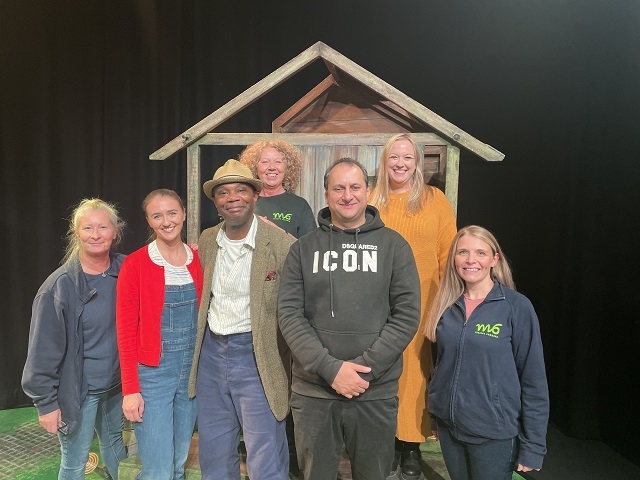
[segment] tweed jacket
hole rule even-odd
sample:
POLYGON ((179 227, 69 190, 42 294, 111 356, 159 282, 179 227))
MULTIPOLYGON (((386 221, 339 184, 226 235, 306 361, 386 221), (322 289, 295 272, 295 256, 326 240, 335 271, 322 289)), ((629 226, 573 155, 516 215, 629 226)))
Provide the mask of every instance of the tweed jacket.
MULTIPOLYGON (((283 264, 291 245, 295 240, 284 232, 254 217, 254 221, 258 221, 254 250, 252 256, 250 280, 250 311, 254 350, 257 366, 269 405, 275 417, 280 421, 286 417, 289 407, 289 386, 285 368, 290 362, 290 351, 279 330, 277 312, 277 299, 283 264)), ((197 335, 193 362, 189 383, 189 397, 196 396, 196 380, 199 358, 204 337, 208 327, 207 318, 211 298, 212 280, 218 248, 216 238, 224 223, 203 231, 198 242, 199 254, 204 273, 203 292, 199 310, 197 335)))

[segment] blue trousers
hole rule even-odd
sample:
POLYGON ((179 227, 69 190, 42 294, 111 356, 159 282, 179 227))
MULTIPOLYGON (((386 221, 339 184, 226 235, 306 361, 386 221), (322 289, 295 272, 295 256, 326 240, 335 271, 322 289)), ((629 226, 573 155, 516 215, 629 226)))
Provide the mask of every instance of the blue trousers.
POLYGON ((285 421, 278 421, 271 412, 259 375, 254 355, 251 332, 224 336, 214 335, 208 328, 203 342, 199 363, 197 381, 199 449, 199 457, 203 480, 228 480, 240 478, 240 459, 238 448, 242 428, 247 454, 247 468, 249 477, 253 480, 288 480, 289 456, 286 435, 285 421))
POLYGON ((162 352, 158 368, 139 364, 138 369, 141 392, 144 402, 143 422, 133 424, 138 445, 138 454, 142 463, 141 471, 137 478, 141 480, 177 480, 182 479, 196 420, 197 406, 195 399, 189 399, 187 389, 194 352, 198 308, 194 284, 166 286, 165 297, 165 304, 162 315, 162 352))
POLYGON ((118 480, 118 463, 126 457, 122 436, 123 424, 121 388, 117 387, 101 394, 88 394, 81 408, 79 420, 74 430, 68 434, 58 433, 61 449, 61 463, 58 476, 59 480, 85 479, 85 469, 94 433, 94 429, 98 436, 102 458, 113 480, 118 480))
POLYGON ((438 435, 445 464, 452 480, 511 480, 518 451, 517 444, 517 437, 503 440, 487 440, 481 443, 471 443, 462 441, 455 438, 449 429, 438 423, 438 435))

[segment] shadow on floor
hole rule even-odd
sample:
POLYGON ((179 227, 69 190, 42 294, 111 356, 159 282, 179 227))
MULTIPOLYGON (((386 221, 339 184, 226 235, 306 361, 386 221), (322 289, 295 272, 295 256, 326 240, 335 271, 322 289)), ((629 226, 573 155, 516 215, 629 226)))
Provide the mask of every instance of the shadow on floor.
POLYGON ((552 425, 549 425, 547 440, 547 448, 548 452, 545 458, 543 469, 539 472, 532 472, 525 475, 528 480, 640 480, 640 468, 629 461, 600 441, 575 439, 565 435, 552 425))

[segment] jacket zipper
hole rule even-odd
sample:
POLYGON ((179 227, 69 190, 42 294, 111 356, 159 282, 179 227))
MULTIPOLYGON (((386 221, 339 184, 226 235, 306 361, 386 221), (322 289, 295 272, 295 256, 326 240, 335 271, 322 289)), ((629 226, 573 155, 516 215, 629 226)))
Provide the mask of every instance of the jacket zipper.
MULTIPOLYGON (((453 428, 455 429, 455 413, 454 403, 456 395, 460 370, 462 361, 464 342, 468 320, 466 317, 466 313, 456 301, 454 304, 462 314, 463 320, 463 324, 459 340, 458 352, 456 360, 456 366, 450 400, 450 417, 453 428)), ((504 299, 504 295, 496 298, 484 299, 474 310, 471 315, 472 315, 485 303, 504 299)))
MULTIPOLYGON (((466 314, 465 316, 463 311, 463 316, 464 320, 459 339, 458 350, 456 361, 456 365, 453 382, 453 387, 451 392, 450 403, 450 413, 451 425, 455 430, 455 412, 454 403, 456 396, 457 389, 459 376, 462 360, 462 352, 464 344, 464 338, 466 333, 467 323, 466 314)), ((457 307, 459 310, 460 308, 458 305, 457 307)))

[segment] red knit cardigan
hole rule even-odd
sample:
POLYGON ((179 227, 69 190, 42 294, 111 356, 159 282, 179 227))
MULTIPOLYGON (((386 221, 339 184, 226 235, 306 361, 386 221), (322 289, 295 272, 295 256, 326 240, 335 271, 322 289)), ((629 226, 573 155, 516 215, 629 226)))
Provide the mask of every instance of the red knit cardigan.
MULTIPOLYGON (((159 366, 161 351, 161 317, 164 306, 164 295, 165 289, 164 268, 154 263, 149 257, 147 245, 127 256, 120 271, 117 284, 116 317, 117 337, 120 361, 123 395, 140 392, 138 373, 138 363, 151 366, 159 366)), ((193 260, 187 267, 195 284, 198 306, 202 297, 203 273, 197 250, 193 252, 193 260)))

